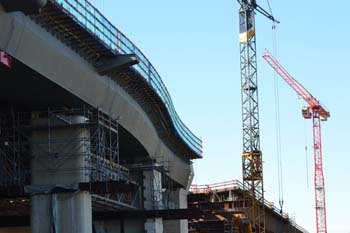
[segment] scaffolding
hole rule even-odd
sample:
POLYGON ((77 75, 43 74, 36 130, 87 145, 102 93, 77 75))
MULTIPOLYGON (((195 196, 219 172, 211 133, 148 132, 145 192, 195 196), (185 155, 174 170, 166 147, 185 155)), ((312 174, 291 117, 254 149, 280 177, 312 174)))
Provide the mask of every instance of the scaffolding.
POLYGON ((0 186, 5 187, 21 185, 28 183, 30 174, 29 167, 30 162, 28 138, 24 132, 20 130, 19 120, 19 114, 14 114, 16 113, 12 112, 7 115, 4 114, 0 115, 0 180, 0 186))
MULTIPOLYGON (((121 203, 126 207, 137 208, 141 207, 140 188, 137 183, 131 179, 129 169, 125 166, 120 165, 119 136, 119 125, 118 118, 113 118, 98 109, 84 107, 80 109, 68 109, 56 110, 48 109, 44 111, 3 113, 0 117, 0 186, 1 194, 8 193, 16 187, 25 187, 38 184, 43 184, 44 176, 53 176, 52 180, 56 181, 57 185, 67 184, 65 177, 71 178, 93 194, 93 200, 97 199, 100 207, 109 201, 121 203), (121 184, 125 185, 122 192, 116 186, 121 184), (135 187, 128 190, 127 185, 135 187)), ((24 188, 17 189, 24 192, 24 188)))
POLYGON ((144 189, 143 197, 144 201, 144 208, 147 209, 156 211, 166 209, 178 209, 180 205, 176 202, 175 193, 174 182, 170 175, 170 161, 163 162, 159 162, 160 159, 155 158, 141 163, 134 164, 130 167, 130 171, 140 173, 144 180, 142 181, 144 189))

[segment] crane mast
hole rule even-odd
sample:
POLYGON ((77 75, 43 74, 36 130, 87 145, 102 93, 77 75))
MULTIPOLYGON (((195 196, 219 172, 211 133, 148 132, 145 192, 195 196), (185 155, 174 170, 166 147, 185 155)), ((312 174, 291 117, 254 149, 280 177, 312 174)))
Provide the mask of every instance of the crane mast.
POLYGON ((243 1, 239 11, 240 48, 240 63, 241 85, 242 116, 243 138, 242 168, 243 178, 243 186, 245 191, 243 197, 246 204, 247 202, 246 214, 252 225, 256 233, 265 233, 264 199, 263 178, 263 169, 262 154, 260 150, 259 114, 258 97, 257 68, 256 44, 255 29, 254 10, 253 5, 243 1))
POLYGON ((265 233, 264 193, 263 176, 263 166, 262 153, 260 149, 259 115, 258 94, 257 63, 255 25, 255 10, 274 22, 279 23, 272 15, 258 5, 255 0, 238 0, 240 5, 239 14, 239 27, 240 61, 241 91, 242 118, 243 140, 242 167, 244 192, 243 193, 243 198, 246 204, 245 213, 251 224, 255 233, 265 233))
POLYGON ((313 127, 314 158, 314 178, 315 198, 316 220, 316 225, 317 233, 327 233, 326 212, 326 206, 325 189, 323 169, 322 156, 321 124, 321 121, 326 121, 330 116, 329 111, 299 83, 288 73, 270 53, 266 50, 263 55, 263 57, 270 65, 287 83, 290 86, 307 102, 309 106, 305 108, 303 108, 302 112, 304 119, 312 119, 313 127))

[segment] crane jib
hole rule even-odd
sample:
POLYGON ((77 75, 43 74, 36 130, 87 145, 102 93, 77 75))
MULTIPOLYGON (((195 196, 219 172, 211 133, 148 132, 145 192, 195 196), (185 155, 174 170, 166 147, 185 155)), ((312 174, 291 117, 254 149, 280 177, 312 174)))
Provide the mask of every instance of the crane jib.
POLYGON ((320 103, 316 98, 311 95, 307 89, 306 89, 286 71, 278 61, 266 50, 265 51, 263 57, 274 70, 286 81, 288 85, 298 93, 298 95, 302 96, 309 106, 302 109, 302 114, 305 119, 312 119, 314 148, 314 183, 316 218, 316 223, 317 233, 327 233, 326 212, 326 205, 325 188, 323 170, 322 162, 322 158, 321 121, 326 121, 330 114, 328 110, 320 104, 320 103))

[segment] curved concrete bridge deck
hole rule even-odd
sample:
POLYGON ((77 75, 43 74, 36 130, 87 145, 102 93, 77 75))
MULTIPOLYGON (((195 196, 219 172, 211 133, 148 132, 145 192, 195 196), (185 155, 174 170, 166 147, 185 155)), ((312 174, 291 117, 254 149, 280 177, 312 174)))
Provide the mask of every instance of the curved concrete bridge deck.
MULTIPOLYGON (((96 195, 90 192, 100 188, 112 190, 114 186, 106 181, 94 180, 92 190, 89 181, 79 169, 92 161, 111 167, 106 170, 110 179, 122 179, 110 169, 119 169, 119 162, 127 163, 127 175, 137 183, 132 187, 141 192, 135 200, 141 203, 136 208, 152 211, 146 216, 153 216, 154 210, 174 207, 163 206, 165 193, 172 194, 175 208, 187 208, 186 195, 193 178, 192 159, 202 158, 202 142, 186 127, 177 114, 168 92, 155 68, 136 46, 95 9, 87 0, 27 0, 33 4, 24 5, 21 9, 21 1, 13 0, 0 0, 0 51, 12 57, 12 64, 10 69, 0 66, 0 114, 13 117, 13 122, 17 113, 31 112, 29 145, 25 145, 30 161, 30 186, 25 188, 32 194, 12 199, 4 199, 7 208, 10 202, 12 206, 9 211, 19 212, 23 211, 25 216, 31 215, 32 232, 46 232, 51 227, 57 228, 55 232, 91 232, 93 226, 97 232, 109 232, 117 229, 129 232, 140 232, 144 230, 161 233, 165 229, 179 229, 173 232, 186 232, 187 224, 180 221, 170 222, 158 217, 148 218, 118 220, 114 223, 94 219, 92 211, 114 207, 125 210, 122 203, 114 201, 124 198, 123 192, 110 200, 104 196, 96 195), (105 146, 112 137, 118 138, 118 163, 113 159, 98 158, 95 154, 97 150, 89 151, 87 160, 83 155, 82 149, 91 149, 94 139, 81 143, 87 137, 93 137, 92 132, 87 130, 90 126, 89 118, 84 115, 63 115, 57 112, 67 109, 72 112, 74 108, 92 109, 107 120, 96 120, 98 127, 109 128, 109 136, 97 137, 105 146), (45 147, 46 158, 38 156, 42 141, 47 144, 51 143, 51 137, 61 140, 65 139, 77 149, 78 156, 69 158, 66 146, 45 147), (56 160, 62 168, 56 174, 50 173, 56 160), (44 123, 49 122, 48 138, 43 130, 44 123), (75 163, 77 170, 69 175, 65 174, 75 163), (69 129, 72 120, 79 122, 69 129), (112 230, 99 231, 104 227, 112 230), (78 135, 77 144, 73 135, 78 135), (74 229, 68 226, 77 223, 74 229), (163 174, 164 164, 168 167, 163 174), (45 166, 50 167, 43 172, 45 166)), ((14 159, 6 146, 12 143, 0 134, 0 140, 5 142, 0 147, 0 159, 14 159)), ((18 175, 11 180, 1 180, 0 193, 4 190, 3 186, 7 181, 16 184, 18 175)), ((7 189, 23 191, 23 187, 11 187, 7 189)), ((94 167, 96 173, 102 177, 104 173, 94 167)), ((4 221, 0 221, 0 226, 11 223, 4 221)), ((24 154, 16 153, 17 158, 22 158, 24 154)), ((0 200, 0 210, 4 203, 0 200)))
MULTIPOLYGON (((130 41, 101 15, 93 19, 91 17, 99 12, 89 4, 89 11, 81 7, 82 1, 71 0, 67 1, 59 0, 52 0, 37 14, 26 16, 20 12, 8 13, 2 12, 0 16, 0 27, 2 31, 0 38, 0 48, 25 66, 29 67, 39 75, 55 84, 67 92, 61 91, 60 96, 53 97, 43 89, 38 89, 36 93, 23 90, 20 84, 23 80, 19 80, 15 88, 22 92, 25 99, 32 99, 42 97, 44 93, 49 94, 43 98, 48 101, 44 104, 42 99, 36 103, 43 103, 42 107, 46 107, 58 102, 58 98, 66 101, 69 96, 78 103, 85 103, 99 109, 115 118, 120 116, 120 124, 138 140, 153 159, 161 156, 168 157, 163 160, 177 161, 175 180, 184 185, 188 183, 189 167, 189 160, 201 157, 201 142, 181 121, 175 111, 173 104, 165 87, 155 69, 136 46, 130 41), (101 72, 100 66, 111 62, 122 54, 128 55, 136 54, 139 63, 132 67, 119 67, 101 72), (90 24, 91 20, 98 21, 97 25, 90 24), (182 167, 186 167, 187 172, 180 171, 182 167), (100 33, 108 28, 108 32, 100 33), (25 92, 31 96, 25 97, 25 92), (80 8, 80 14, 76 9, 80 8), (85 21, 86 26, 81 22, 85 21)), ((1 100, 10 100, 8 95, 1 100)), ((31 89, 35 87, 26 86, 31 89)))

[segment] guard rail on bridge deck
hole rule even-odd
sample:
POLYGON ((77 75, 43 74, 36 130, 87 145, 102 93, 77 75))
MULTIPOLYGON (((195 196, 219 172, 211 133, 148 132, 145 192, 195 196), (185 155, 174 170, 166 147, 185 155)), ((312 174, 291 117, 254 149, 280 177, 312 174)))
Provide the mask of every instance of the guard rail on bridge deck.
POLYGON ((165 105, 168 111, 175 129, 175 135, 179 135, 182 140, 200 157, 202 156, 202 141, 189 130, 181 120, 176 112, 169 94, 159 74, 151 63, 141 51, 141 50, 113 25, 87 0, 49 0, 54 4, 60 8, 63 12, 71 17, 81 26, 91 33, 108 49, 115 55, 122 54, 134 54, 138 56, 140 62, 131 68, 142 76, 161 99, 165 105))
MULTIPOLYGON (((203 193, 203 194, 222 192, 233 190, 238 190, 242 191, 244 190, 243 183, 242 183, 238 180, 233 180, 229 181, 204 185, 199 185, 195 184, 191 185, 190 190, 190 192, 194 194, 198 194, 203 193)), ((268 200, 264 200, 264 203, 266 207, 267 207, 276 214, 281 216, 282 218, 287 219, 288 219, 291 225, 302 232, 307 233, 309 232, 295 223, 293 220, 289 219, 289 217, 287 213, 281 213, 281 210, 280 210, 271 202, 266 201, 268 200)))

